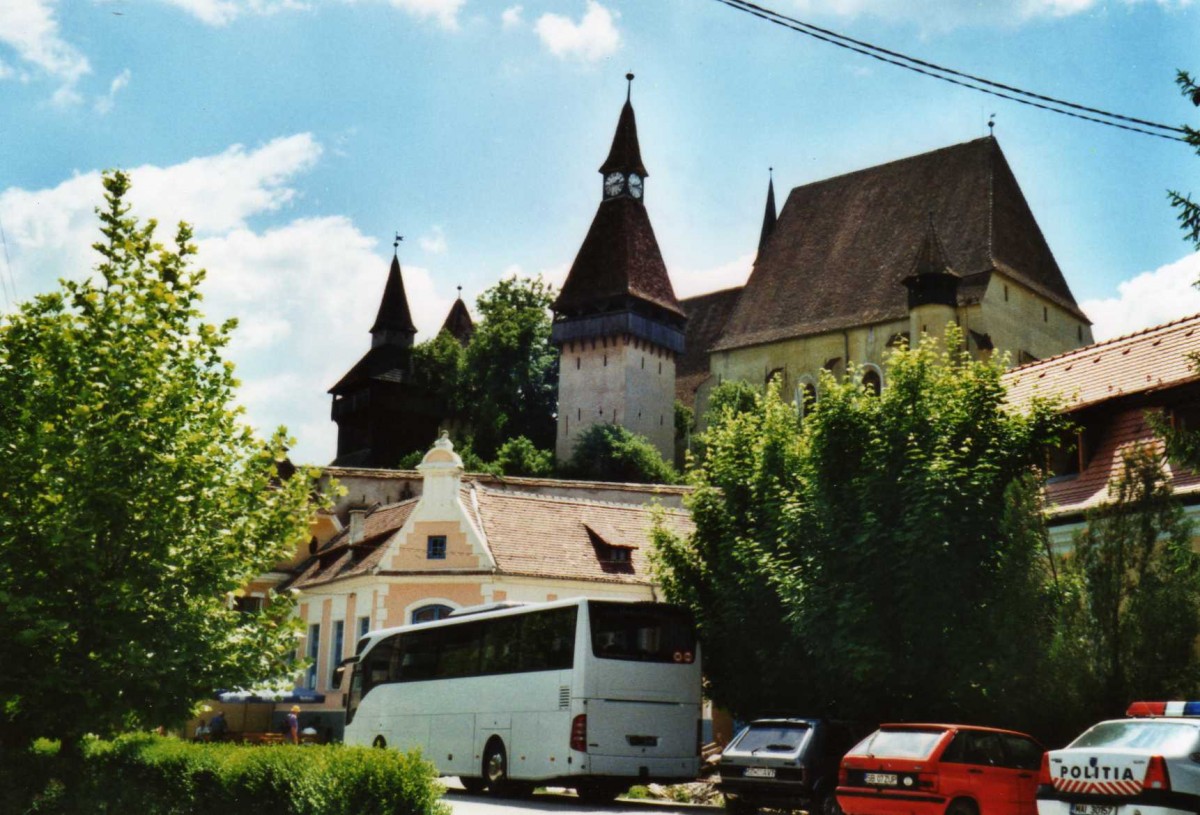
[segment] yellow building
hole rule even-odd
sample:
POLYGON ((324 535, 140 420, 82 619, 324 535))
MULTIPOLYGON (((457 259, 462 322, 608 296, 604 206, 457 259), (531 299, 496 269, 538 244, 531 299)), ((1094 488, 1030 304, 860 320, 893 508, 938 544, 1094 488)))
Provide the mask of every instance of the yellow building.
POLYGON ((951 319, 961 327, 972 355, 1007 353, 1015 365, 1051 356, 1092 342, 1091 323, 1080 310, 995 138, 988 137, 794 188, 776 219, 772 187, 757 259, 745 287, 687 299, 680 304, 688 315, 686 349, 678 367, 677 397, 702 415, 708 391, 722 380, 741 380, 760 385, 775 377, 798 402, 815 397, 821 370, 841 376, 856 367, 873 387, 885 386, 882 359, 892 343, 912 340, 922 333, 940 335, 951 319))

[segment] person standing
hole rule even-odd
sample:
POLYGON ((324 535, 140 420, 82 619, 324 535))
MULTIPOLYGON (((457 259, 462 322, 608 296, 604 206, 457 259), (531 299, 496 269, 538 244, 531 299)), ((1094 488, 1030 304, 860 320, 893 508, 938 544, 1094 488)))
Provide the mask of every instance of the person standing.
POLYGON ((299 736, 298 715, 301 708, 297 705, 293 705, 287 716, 288 737, 293 744, 299 744, 299 736))

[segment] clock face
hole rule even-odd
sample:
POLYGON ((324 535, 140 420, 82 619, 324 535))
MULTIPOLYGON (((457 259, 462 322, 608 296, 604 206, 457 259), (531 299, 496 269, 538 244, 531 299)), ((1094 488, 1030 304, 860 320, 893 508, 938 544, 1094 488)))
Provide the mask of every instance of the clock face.
POLYGON ((635 198, 641 198, 643 191, 643 179, 637 173, 631 173, 629 177, 629 186, 631 195, 635 198))
POLYGON ((604 188, 606 197, 612 197, 617 195, 622 191, 624 184, 624 176, 619 172, 612 172, 605 177, 604 188))

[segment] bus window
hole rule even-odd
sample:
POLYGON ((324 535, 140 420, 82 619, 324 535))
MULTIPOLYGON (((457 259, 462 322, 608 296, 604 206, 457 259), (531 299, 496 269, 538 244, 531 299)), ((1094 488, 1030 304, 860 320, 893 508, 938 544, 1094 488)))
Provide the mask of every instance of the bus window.
POLYGON ((515 672, 519 669, 520 641, 520 617, 511 616, 488 620, 484 634, 482 646, 482 660, 481 671, 486 674, 507 673, 515 672))
POLYGON ((434 678, 436 674, 440 630, 431 630, 410 632, 403 635, 402 644, 403 653, 400 662, 399 676, 395 678, 401 681, 417 681, 434 678))
POLYGON ((597 658, 657 662, 692 663, 695 658, 696 645, 693 625, 689 615, 683 610, 671 607, 589 601, 589 611, 593 653, 597 658))
POLYGON ((521 648, 521 670, 527 671, 571 669, 573 662, 577 612, 575 606, 534 614, 522 615, 521 648))
POLYGON ((480 670, 481 645, 480 640, 480 624, 470 623, 436 630, 442 635, 436 673, 438 678, 450 678, 479 675, 480 670))

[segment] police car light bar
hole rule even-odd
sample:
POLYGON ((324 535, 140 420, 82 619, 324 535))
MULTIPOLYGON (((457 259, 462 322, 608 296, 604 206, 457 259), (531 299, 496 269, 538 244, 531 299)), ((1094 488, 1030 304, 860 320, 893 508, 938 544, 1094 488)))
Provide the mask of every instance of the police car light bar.
POLYGON ((1200 701, 1142 702, 1131 702, 1126 715, 1130 717, 1191 716, 1200 716, 1200 701))

